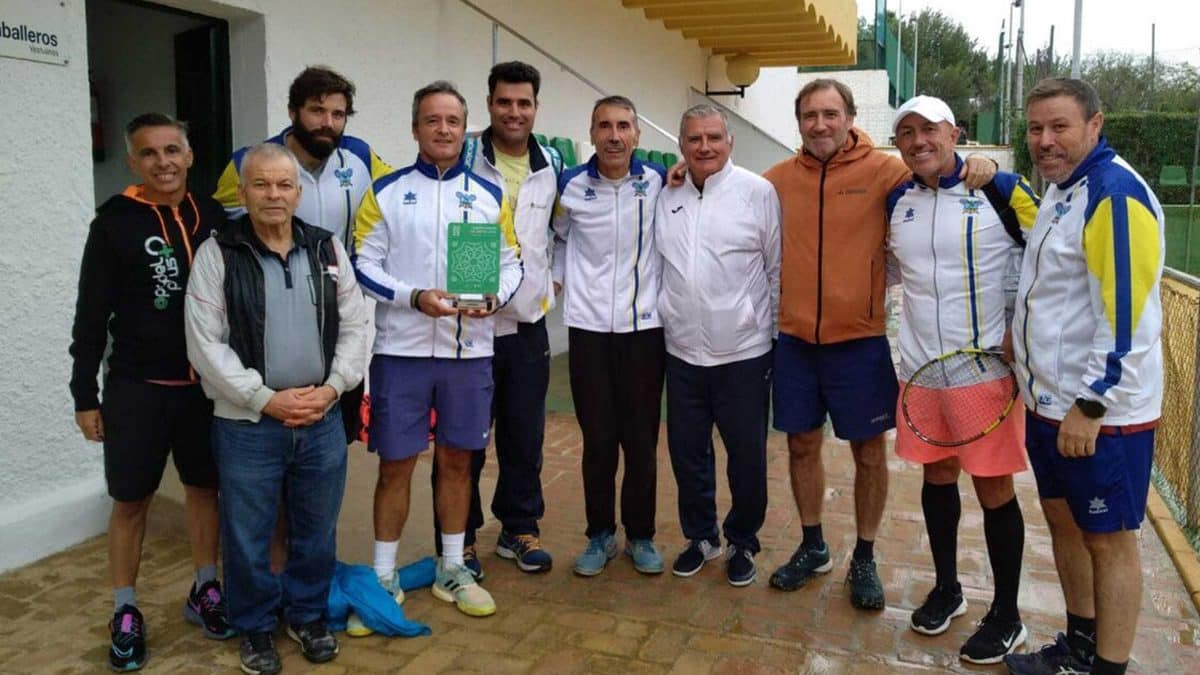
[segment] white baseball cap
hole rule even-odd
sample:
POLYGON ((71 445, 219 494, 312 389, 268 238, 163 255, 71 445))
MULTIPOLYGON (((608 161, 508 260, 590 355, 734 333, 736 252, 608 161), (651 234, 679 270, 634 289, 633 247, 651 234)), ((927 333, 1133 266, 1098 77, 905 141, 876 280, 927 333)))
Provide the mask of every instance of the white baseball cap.
POLYGON ((937 123, 944 121, 948 122, 952 125, 956 124, 955 117, 947 104, 941 99, 925 95, 921 95, 912 98, 902 104, 895 114, 892 127, 894 135, 899 124, 908 114, 915 113, 932 122, 937 123))

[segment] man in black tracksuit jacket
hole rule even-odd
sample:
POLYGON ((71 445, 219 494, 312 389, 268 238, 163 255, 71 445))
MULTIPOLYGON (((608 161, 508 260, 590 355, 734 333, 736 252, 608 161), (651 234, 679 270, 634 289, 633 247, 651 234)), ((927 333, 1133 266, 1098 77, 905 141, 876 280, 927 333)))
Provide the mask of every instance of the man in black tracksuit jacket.
POLYGON ((106 483, 114 501, 108 529, 110 566, 115 599, 108 664, 117 671, 140 669, 146 661, 145 630, 134 591, 149 505, 160 482, 168 454, 172 454, 186 493, 186 516, 196 574, 183 614, 210 638, 223 639, 232 635, 215 566, 218 534, 217 473, 210 446, 212 407, 187 359, 183 317, 184 299, 193 254, 202 241, 225 222, 224 210, 209 196, 188 192, 186 178, 193 159, 184 125, 165 115, 153 113, 136 117, 126 128, 129 168, 143 180, 103 203, 90 227, 82 261, 70 352, 74 362, 70 385, 77 423, 86 439, 103 442, 106 483), (102 397, 96 379, 110 336, 113 342, 102 397))

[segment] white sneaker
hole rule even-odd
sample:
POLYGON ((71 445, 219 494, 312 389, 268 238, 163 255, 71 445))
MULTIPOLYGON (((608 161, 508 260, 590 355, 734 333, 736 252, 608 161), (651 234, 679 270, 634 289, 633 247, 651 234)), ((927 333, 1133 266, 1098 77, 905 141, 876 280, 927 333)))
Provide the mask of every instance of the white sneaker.
POLYGON ((436 578, 431 590, 435 597, 446 602, 453 602, 461 612, 470 616, 485 617, 495 613, 496 605, 491 595, 477 583, 470 570, 463 565, 446 565, 444 558, 439 558, 436 569, 436 578))

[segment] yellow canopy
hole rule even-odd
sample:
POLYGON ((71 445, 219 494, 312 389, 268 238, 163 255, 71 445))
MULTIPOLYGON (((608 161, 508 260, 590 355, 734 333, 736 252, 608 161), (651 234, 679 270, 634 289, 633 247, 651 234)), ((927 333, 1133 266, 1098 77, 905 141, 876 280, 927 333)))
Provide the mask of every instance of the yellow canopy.
POLYGON ((680 31, 685 38, 697 40, 701 48, 710 48, 715 55, 751 55, 762 67, 848 65, 856 64, 857 30, 857 13, 855 0, 621 0, 625 8, 641 8, 649 20, 662 20, 667 29, 680 31))

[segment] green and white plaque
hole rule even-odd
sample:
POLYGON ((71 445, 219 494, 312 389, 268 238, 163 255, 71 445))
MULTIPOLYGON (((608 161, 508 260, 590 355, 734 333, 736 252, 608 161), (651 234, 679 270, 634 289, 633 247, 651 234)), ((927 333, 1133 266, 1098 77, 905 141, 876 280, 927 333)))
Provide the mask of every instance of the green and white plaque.
POLYGON ((497 223, 468 223, 456 222, 449 224, 447 243, 447 292, 454 297, 456 306, 462 309, 488 309, 488 296, 495 297, 499 288, 500 252, 500 229, 497 223))

